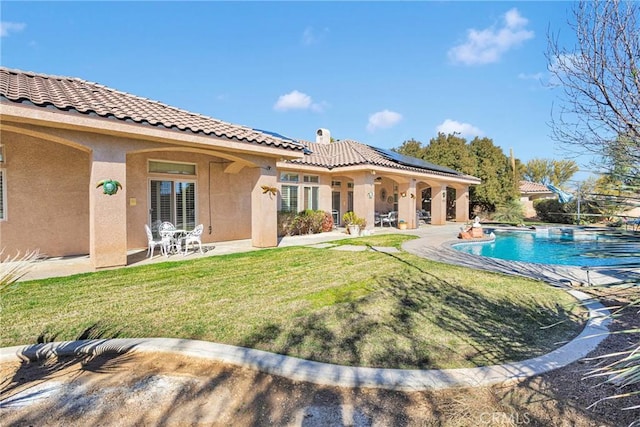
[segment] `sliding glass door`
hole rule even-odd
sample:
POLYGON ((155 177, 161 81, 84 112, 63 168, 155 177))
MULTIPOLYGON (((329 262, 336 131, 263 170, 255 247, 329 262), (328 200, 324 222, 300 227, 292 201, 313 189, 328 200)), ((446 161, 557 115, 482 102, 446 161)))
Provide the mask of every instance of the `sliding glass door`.
POLYGON ((155 233, 158 224, 167 221, 171 222, 179 229, 191 230, 196 226, 195 207, 195 182, 167 180, 150 180, 150 223, 155 233))

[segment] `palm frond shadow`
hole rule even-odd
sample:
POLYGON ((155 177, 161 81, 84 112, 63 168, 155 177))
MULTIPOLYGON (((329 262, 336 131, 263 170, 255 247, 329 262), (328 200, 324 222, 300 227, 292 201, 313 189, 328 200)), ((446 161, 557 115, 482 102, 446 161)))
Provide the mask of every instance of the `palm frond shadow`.
POLYGON ((130 353, 136 345, 112 348, 104 344, 108 338, 116 338, 120 335, 120 331, 111 331, 98 322, 90 326, 77 336, 77 340, 57 343, 54 341, 59 334, 46 332, 41 333, 36 344, 23 347, 16 357, 20 359, 20 365, 13 376, 3 379, 0 383, 0 400, 4 404, 15 395, 59 376, 65 375, 65 371, 75 366, 79 368, 75 375, 80 376, 84 372, 106 373, 118 371, 122 365, 134 356, 130 353))

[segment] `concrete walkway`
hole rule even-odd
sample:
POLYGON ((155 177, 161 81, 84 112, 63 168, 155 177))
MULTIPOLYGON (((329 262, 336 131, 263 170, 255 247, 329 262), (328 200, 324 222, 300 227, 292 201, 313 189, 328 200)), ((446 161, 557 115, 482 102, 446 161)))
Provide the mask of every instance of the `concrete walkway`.
MULTIPOLYGON (((292 379, 326 385, 353 387, 369 387, 399 390, 420 390, 487 385, 513 382, 565 366, 585 356, 599 345, 607 336, 609 320, 602 304, 589 300, 588 294, 571 290, 573 296, 585 302, 585 306, 590 310, 590 317, 582 333, 569 343, 543 356, 515 363, 475 368, 438 370, 408 370, 353 367, 314 362, 245 348, 193 340, 156 338, 144 339, 115 339, 63 342, 5 348, 0 349, 0 362, 26 357, 30 359, 54 355, 97 354, 108 352, 169 352, 217 361, 251 368, 292 379)), ((402 231, 381 229, 374 232, 397 232, 417 235, 421 238, 409 242, 403 246, 405 250, 427 258, 512 274, 517 274, 548 281, 561 286, 568 280, 578 279, 577 272, 558 267, 522 266, 518 263, 499 262, 483 257, 476 257, 454 251, 450 247, 459 229, 459 223, 445 226, 425 226, 415 230, 402 231)), ((27 278, 48 277, 76 272, 81 273, 88 265, 88 259, 79 259, 44 260, 27 278)), ((170 261, 252 250, 249 240, 219 244, 202 255, 145 258, 130 263, 131 266, 157 262, 170 261)), ((347 237, 341 230, 317 235, 283 238, 279 246, 305 245, 321 247, 331 251, 331 245, 322 244, 347 237)))

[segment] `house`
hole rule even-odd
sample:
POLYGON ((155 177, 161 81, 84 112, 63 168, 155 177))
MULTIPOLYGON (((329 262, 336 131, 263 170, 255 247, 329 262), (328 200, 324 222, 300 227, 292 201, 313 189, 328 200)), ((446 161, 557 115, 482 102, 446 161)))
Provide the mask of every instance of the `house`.
POLYGON ((524 207, 525 214, 525 218, 531 218, 536 217, 536 212, 534 208, 534 201, 542 199, 553 199, 558 196, 545 185, 528 181, 520 181, 519 192, 520 190, 520 200, 524 207))
POLYGON ((254 247, 277 247, 277 214, 279 210, 301 210, 307 208, 344 212, 351 210, 366 219, 372 228, 375 210, 397 210, 411 228, 416 227, 415 213, 430 192, 431 224, 445 224, 448 188, 455 188, 455 217, 459 222, 468 220, 468 188, 481 183, 479 179, 415 159, 353 141, 330 142, 329 131, 318 129, 315 142, 296 140, 271 132, 221 121, 80 79, 0 68, 0 248, 12 253, 36 249, 48 256, 89 255, 94 268, 127 265, 127 251, 146 247, 147 241, 144 225, 167 220, 186 230, 204 223, 203 243, 250 238, 254 247), (123 187, 114 194, 106 194, 100 182, 115 180, 123 187), (263 188, 277 188, 275 195, 263 188))

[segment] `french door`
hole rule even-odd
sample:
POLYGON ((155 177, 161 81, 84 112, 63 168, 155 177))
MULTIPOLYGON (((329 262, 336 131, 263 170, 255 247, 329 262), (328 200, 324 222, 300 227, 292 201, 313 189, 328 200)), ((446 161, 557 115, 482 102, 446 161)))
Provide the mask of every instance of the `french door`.
POLYGON ((196 223, 195 190, 195 182, 170 180, 150 180, 150 223, 155 233, 158 224, 167 221, 173 223, 178 229, 191 230, 195 227, 196 223))

